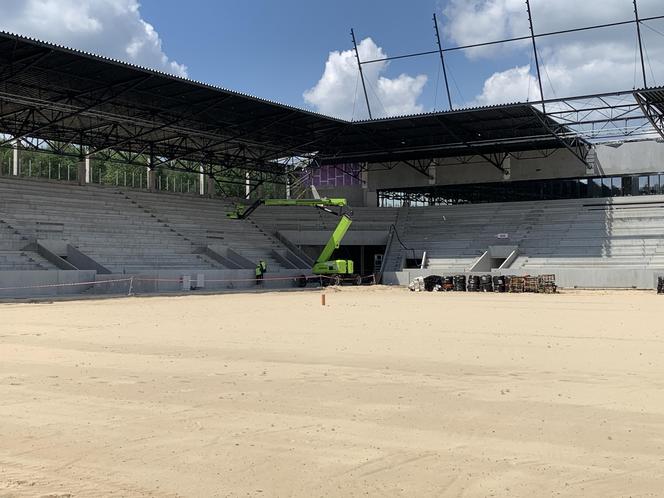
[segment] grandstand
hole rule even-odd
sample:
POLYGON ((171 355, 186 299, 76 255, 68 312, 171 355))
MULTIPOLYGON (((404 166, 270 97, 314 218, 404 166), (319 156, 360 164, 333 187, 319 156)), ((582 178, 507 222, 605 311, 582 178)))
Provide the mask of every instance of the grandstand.
POLYGON ((406 247, 393 244, 386 270, 398 272, 408 265, 409 258, 419 264, 424 257, 424 267, 434 273, 445 274, 473 272, 493 272, 501 274, 522 274, 557 273, 560 281, 570 286, 614 287, 622 279, 623 285, 646 287, 650 286, 654 274, 664 271, 664 196, 652 196, 642 200, 631 198, 608 198, 466 205, 422 208, 403 208, 400 238, 406 247), (594 278, 586 275, 578 279, 578 270, 593 272, 594 278), (491 264, 484 264, 485 254, 491 264), (490 258, 492 251, 497 257, 490 258))
MULTIPOLYGON (((225 217, 238 202, 248 205, 261 195, 310 195, 309 186, 315 186, 323 196, 349 198, 354 222, 336 255, 353 260, 362 275, 374 274, 386 284, 404 284, 417 275, 470 273, 501 274, 555 273, 562 286, 653 288, 657 276, 664 271, 663 169, 664 155, 656 113, 663 112, 664 91, 656 87, 601 96, 602 100, 634 98, 632 103, 617 105, 652 135, 643 140, 599 141, 599 135, 581 131, 582 122, 570 120, 561 112, 530 104, 515 104, 355 122, 348 122, 9 34, 0 34, 0 64, 10 75, 3 81, 0 151, 8 152, 0 167, 0 294, 4 296, 81 292, 172 291, 200 287, 212 290, 253 285, 253 270, 259 259, 267 262, 272 287, 290 286, 292 276, 306 274, 336 224, 336 217, 321 210, 282 206, 261 206, 248 219, 236 220, 225 217), (49 161, 46 174, 38 157, 67 159, 66 175, 54 174, 49 161), (74 92, 79 92, 78 103, 62 103, 74 92)), ((576 99, 596 107, 598 96, 582 96, 576 99)))

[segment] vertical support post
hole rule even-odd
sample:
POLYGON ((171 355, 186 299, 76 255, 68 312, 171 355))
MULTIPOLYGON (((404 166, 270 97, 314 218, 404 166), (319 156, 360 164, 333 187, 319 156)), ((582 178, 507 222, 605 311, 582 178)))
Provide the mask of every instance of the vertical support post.
POLYGON ((538 55, 535 38, 530 0, 526 0, 527 10, 532 42, 537 73, 538 83, 540 92, 540 96, 542 108, 543 113, 546 114, 546 110, 544 102, 544 97, 543 88, 538 55))
POLYGON ((146 188, 150 191, 155 191, 157 186, 156 181, 156 171, 154 167, 155 160, 154 155, 154 145, 150 143, 150 150, 148 158, 148 164, 146 178, 146 188))
POLYGON ((84 185, 88 182, 86 181, 87 167, 86 169, 87 163, 86 158, 85 149, 82 143, 82 134, 81 137, 81 142, 79 145, 79 156, 77 166, 77 181, 78 185, 84 185))
POLYGON ((87 184, 91 183, 91 170, 90 159, 90 155, 86 155, 85 158, 85 183, 87 184))
POLYGON ((216 190, 216 185, 215 178, 212 171, 212 166, 210 166, 209 169, 209 173, 207 179, 207 191, 208 197, 212 198, 215 196, 216 190))
POLYGON ((150 165, 149 164, 146 168, 146 188, 151 191, 154 190, 154 175, 153 170, 152 170, 150 165))
POLYGON ((435 12, 433 15, 433 19, 438 48, 442 66, 445 86, 450 111, 454 109, 453 108, 447 74, 443 48, 441 40, 437 18, 435 12))
POLYGON ((640 27, 640 17, 639 19, 637 0, 633 0, 634 11, 635 15, 637 32, 638 41, 640 53, 640 58, 642 71, 643 83, 644 88, 647 88, 647 81, 645 65, 643 48, 641 32, 640 27))
POLYGON ((251 192, 250 173, 248 169, 245 174, 245 199, 249 199, 250 197, 251 192))
POLYGON ((360 249, 360 272, 359 270, 360 275, 365 275, 366 273, 364 260, 365 262, 365 246, 361 244, 360 249))
POLYGON ((370 119, 373 119, 367 92, 362 65, 360 58, 355 36, 353 28, 351 30, 351 34, 358 66, 363 89, 366 103, 369 116, 370 119))
POLYGON ((19 142, 18 140, 14 140, 12 145, 13 149, 12 162, 12 175, 14 176, 18 176, 19 174, 19 142))
POLYGON ((199 195, 204 197, 205 193, 205 183, 204 166, 201 164, 199 167, 199 195))

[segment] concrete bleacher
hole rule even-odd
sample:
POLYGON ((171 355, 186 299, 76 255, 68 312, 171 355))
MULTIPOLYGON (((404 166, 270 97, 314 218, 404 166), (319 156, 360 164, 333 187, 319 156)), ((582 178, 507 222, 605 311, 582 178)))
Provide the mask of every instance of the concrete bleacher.
MULTIPOLYGON (((262 206, 252 214, 252 219, 261 225, 275 232, 288 231, 313 231, 317 230, 330 231, 334 230, 338 222, 338 217, 315 208, 280 206, 262 206)), ((353 207, 348 209, 352 214, 353 223, 349 231, 356 232, 365 231, 373 231, 388 232, 391 225, 395 223, 396 209, 386 208, 353 207)))
POLYGON ((522 254, 514 263, 515 267, 528 268, 565 267, 578 268, 664 268, 664 196, 649 196, 591 200, 557 205, 558 210, 547 212, 543 223, 533 229, 522 245, 522 254))
MULTIPOLYGON (((249 271, 258 260, 265 259, 271 272, 304 270, 310 267, 296 245, 313 247, 324 244, 339 218, 314 208, 261 206, 247 220, 231 220, 225 215, 234 208, 230 202, 191 195, 12 178, 0 178, 0 271, 67 270, 43 250, 47 243, 68 244, 113 274, 136 274, 159 271, 249 271), (291 235, 310 242, 289 243, 291 235)), ((470 272, 490 246, 505 246, 517 249, 517 256, 502 269, 506 273, 545 273, 554 269, 575 286, 591 280, 593 270, 612 271, 616 277, 605 276, 602 282, 617 286, 630 281, 647 288, 654 273, 664 273, 664 195, 630 197, 400 208, 353 208, 353 224, 344 244, 381 246, 390 241, 383 269, 390 273, 404 269, 407 258, 417 261, 426 251, 426 270, 440 274, 470 272), (393 225, 399 237, 388 235, 393 225)))
POLYGON ((251 218, 243 220, 229 219, 226 214, 234 210, 234 205, 226 201, 187 195, 164 193, 153 193, 135 190, 127 190, 123 193, 140 208, 153 213, 179 233, 199 246, 220 247, 230 249, 239 254, 253 265, 261 259, 267 263, 269 271, 284 269, 286 248, 275 238, 266 232, 251 218))
MULTIPOLYGON (((2 178, 0 182, 0 220, 19 231, 24 241, 51 240, 67 242, 113 273, 135 273, 156 270, 191 269, 209 269, 219 267, 216 263, 201 255, 194 253, 195 245, 174 232, 157 218, 132 204, 115 189, 89 185, 84 187, 61 183, 2 178)), ((17 260, 4 269, 26 269, 17 260)), ((43 261, 36 260, 34 255, 29 256, 35 261, 26 263, 45 266, 43 261)), ((3 244, 8 244, 10 239, 3 237, 3 244)))
MULTIPOLYGON (((518 246, 518 256, 509 267, 510 270, 533 270, 533 274, 551 268, 664 268, 664 196, 649 196, 600 199, 585 199, 464 205, 418 208, 402 208, 404 221, 398 224, 401 239, 410 247, 421 252, 426 251, 429 269, 454 272, 469 271, 480 256, 492 245, 518 246)), ((404 249, 393 248, 400 265, 409 254, 404 249)))

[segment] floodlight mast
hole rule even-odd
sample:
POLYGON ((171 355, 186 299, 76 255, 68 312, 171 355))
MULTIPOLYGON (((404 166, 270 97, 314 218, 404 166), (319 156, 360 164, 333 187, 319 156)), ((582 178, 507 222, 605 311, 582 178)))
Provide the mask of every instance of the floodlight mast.
MULTIPOLYGON (((525 0, 529 23, 530 33, 526 35, 456 46, 444 47, 439 43, 437 49, 411 53, 399 54, 392 56, 380 57, 359 62, 360 66, 365 66, 369 64, 389 62, 390 61, 436 55, 442 58, 449 52, 461 51, 471 49, 494 46, 500 44, 515 42, 530 41, 533 47, 537 72, 540 98, 528 102, 532 105, 540 105, 546 115, 545 104, 552 102, 563 102, 580 98, 580 96, 558 99, 546 99, 543 94, 543 83, 539 55, 537 48, 537 40, 565 34, 577 33, 608 28, 613 28, 635 24, 640 52, 640 58, 644 89, 648 87, 645 64, 645 49, 641 32, 641 24, 646 22, 664 20, 664 15, 657 15, 645 17, 640 17, 638 9, 638 0, 632 0, 634 7, 634 15, 633 19, 591 25, 575 28, 564 29, 539 33, 534 31, 534 18, 529 0, 525 0)), ((613 95, 624 94, 632 94, 632 90, 608 92, 613 95)), ((607 93, 596 93, 584 97, 599 98, 607 93)), ((448 71, 447 64, 443 62, 444 73, 448 71)), ((440 34, 438 30, 436 39, 440 39, 440 34)), ((436 22, 435 27, 439 28, 436 22)))
POLYGON ((447 96, 450 110, 453 110, 453 108, 449 86, 447 73, 445 61, 444 56, 444 52, 441 40, 437 18, 436 14, 434 12, 433 16, 433 20, 435 29, 436 38, 440 56, 442 67, 447 96))
POLYGON ((644 56, 640 24, 641 22, 639 16, 638 9, 637 0, 633 0, 636 27, 639 47, 640 55, 641 69, 642 67, 643 84, 644 88, 647 88, 647 80, 645 67, 644 56))
POLYGON ((365 80, 363 71, 362 67, 362 63, 360 58, 355 36, 354 29, 351 28, 351 35, 354 47, 354 49, 358 65, 359 73, 361 80, 363 88, 368 114, 370 119, 373 119, 369 101, 365 80))
POLYGON ((544 102, 544 97, 542 81, 540 69, 539 60, 534 31, 532 13, 530 4, 530 0, 526 0, 526 4, 528 16, 530 30, 536 68, 539 88, 540 92, 540 97, 542 109, 543 114, 546 114, 546 108, 544 102))

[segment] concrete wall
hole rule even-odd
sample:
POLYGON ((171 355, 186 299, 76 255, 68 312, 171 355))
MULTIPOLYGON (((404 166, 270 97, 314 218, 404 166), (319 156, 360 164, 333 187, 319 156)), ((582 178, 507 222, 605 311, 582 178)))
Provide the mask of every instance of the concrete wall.
POLYGON ((664 143, 653 141, 640 141, 638 142, 629 142, 614 146, 602 145, 597 147, 596 174, 605 175, 630 174, 664 172, 664 143))
POLYGON ((509 175, 505 175, 491 164, 478 157, 452 158, 439 159, 436 166, 432 167, 428 176, 421 174, 405 164, 400 164, 390 170, 385 170, 382 165, 369 165, 367 186, 368 190, 367 196, 380 189, 394 189, 435 185, 452 185, 524 180, 534 180, 591 176, 664 172, 664 143, 653 141, 640 141, 613 145, 600 145, 595 148, 596 158, 594 166, 591 171, 567 149, 560 149, 544 159, 539 152, 523 152, 508 158, 503 166, 509 171, 509 175))
POLYGON ((39 270, 35 271, 0 271, 0 298, 60 296, 65 295, 78 294, 89 291, 94 285, 58 286, 64 284, 73 284, 83 282, 94 282, 96 277, 96 271, 60 270, 39 270), (19 287, 30 287, 25 289, 19 287))

